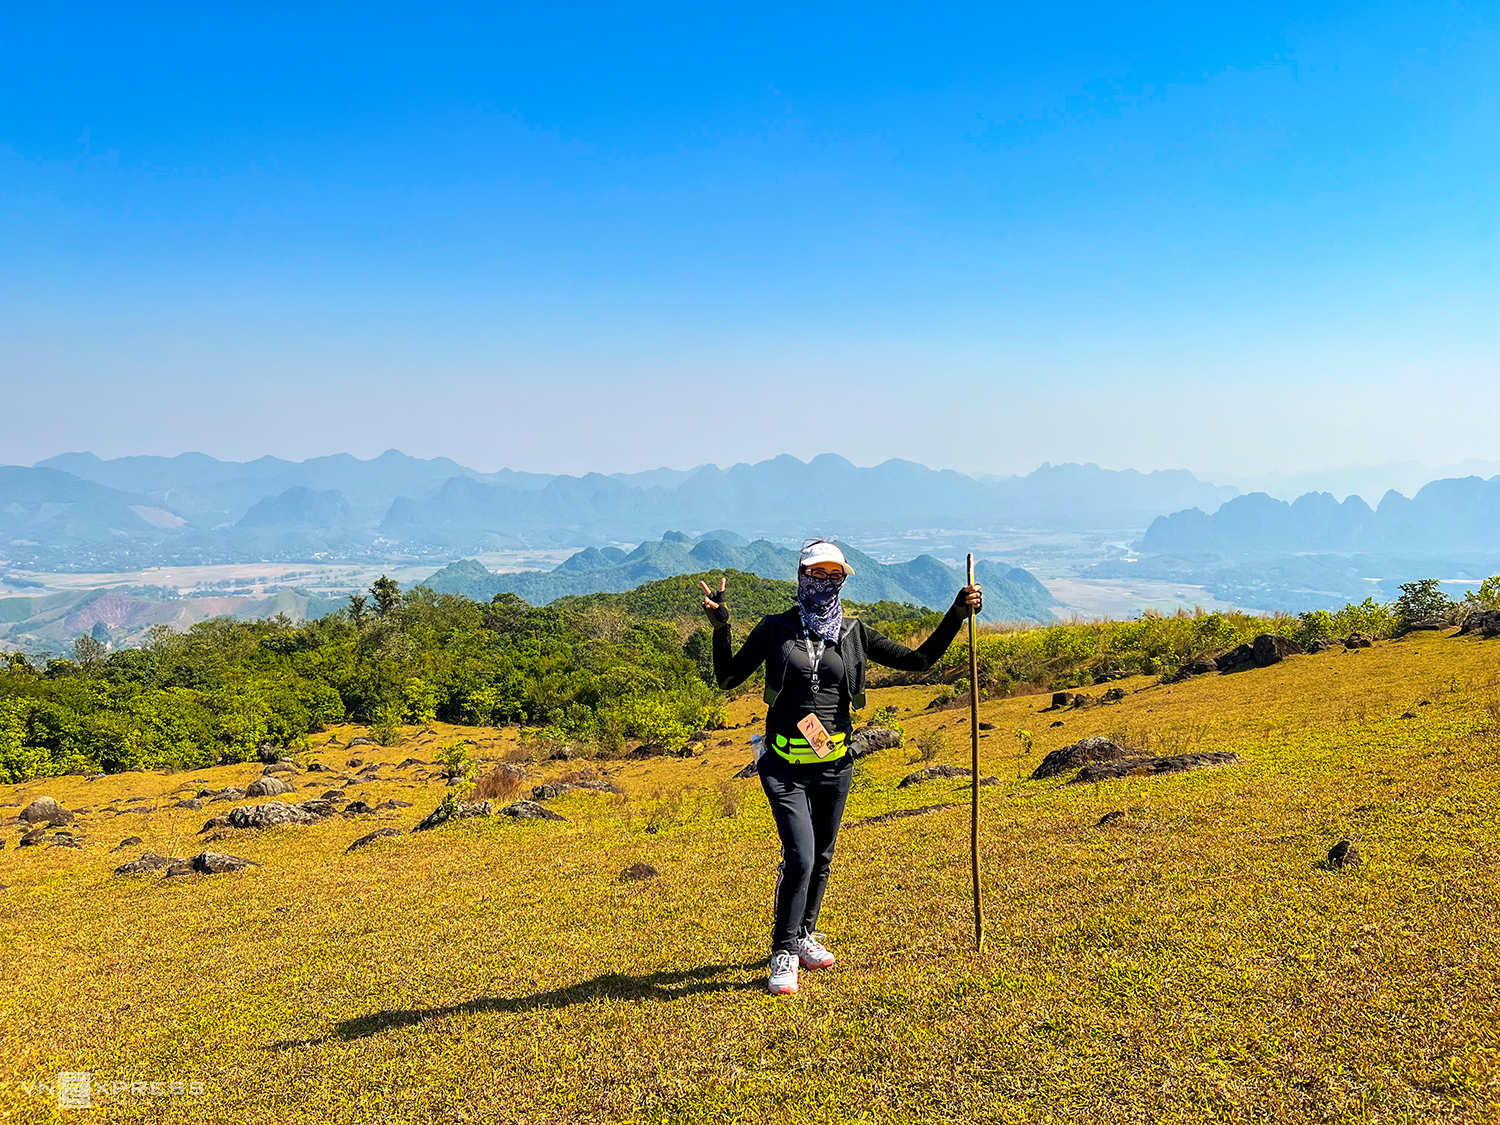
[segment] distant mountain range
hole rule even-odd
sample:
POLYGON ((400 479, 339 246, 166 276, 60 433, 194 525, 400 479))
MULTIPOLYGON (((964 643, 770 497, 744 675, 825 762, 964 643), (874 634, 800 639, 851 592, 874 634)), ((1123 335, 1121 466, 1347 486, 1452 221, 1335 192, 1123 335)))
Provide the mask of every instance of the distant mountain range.
MULTIPOLYGON (((671 531, 659 541, 643 543, 629 554, 614 548, 580 550, 553 570, 495 574, 472 558, 453 563, 421 583, 438 592, 460 594, 483 602, 508 591, 537 606, 561 597, 627 591, 645 583, 677 575, 732 569, 768 578, 795 579, 799 553, 765 540, 749 542, 730 532, 712 532, 697 538, 671 531)), ((905 563, 885 565, 842 542, 838 543, 855 572, 843 588, 846 597, 863 603, 887 600, 946 610, 964 583, 964 575, 927 554, 905 563)), ((976 564, 976 579, 985 587, 985 620, 1050 621, 1056 600, 1030 572, 982 561, 976 564)))
POLYGON ((1210 514, 1195 508, 1153 520, 1142 541, 1143 550, 1161 553, 1219 552, 1239 555, 1273 552, 1408 550, 1417 547, 1423 554, 1500 550, 1500 475, 1488 480, 1476 477, 1439 480, 1427 484, 1409 499, 1391 490, 1374 510, 1356 495, 1340 503, 1329 493, 1308 493, 1289 503, 1258 492, 1232 499, 1210 514))
POLYGON ((1246 608, 1295 611, 1335 607, 1370 596, 1385 600, 1394 597, 1401 582, 1427 577, 1476 583, 1500 570, 1500 478, 1451 478, 1429 483, 1410 498, 1389 491, 1374 510, 1356 495, 1339 502, 1329 493, 1308 493, 1289 503, 1258 492, 1230 500, 1212 514, 1195 508, 1155 519, 1141 541, 1141 558, 1098 563, 1085 572, 1092 578, 1165 580, 1203 586, 1214 596, 1246 608))
POLYGON ((392 450, 366 462, 344 454, 294 463, 269 457, 246 463, 224 462, 201 454, 104 460, 86 453, 60 455, 32 467, 0 467, 0 564, 32 569, 125 570, 168 564, 442 557, 541 546, 590 546, 657 539, 668 529, 732 527, 747 535, 794 538, 810 533, 864 535, 943 527, 1139 530, 1157 516, 1192 507, 1213 511, 1236 490, 1207 484, 1185 471, 1110 471, 1091 465, 1045 465, 1027 476, 978 479, 897 459, 863 469, 840 457, 825 454, 805 463, 786 455, 756 464, 575 477, 513 472, 480 473, 445 458, 417 459, 392 450))

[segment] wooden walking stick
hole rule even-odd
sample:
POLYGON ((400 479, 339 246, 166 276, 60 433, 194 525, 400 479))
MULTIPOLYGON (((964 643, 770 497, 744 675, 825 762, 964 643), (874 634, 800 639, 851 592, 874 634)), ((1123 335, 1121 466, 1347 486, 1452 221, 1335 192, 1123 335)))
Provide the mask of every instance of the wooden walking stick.
MULTIPOLYGON (((975 940, 976 951, 983 948, 984 929, 979 860, 979 720, 978 699, 979 689, 977 659, 975 610, 970 606, 968 623, 971 703, 971 859, 975 940)), ((974 585, 974 559, 971 552, 967 557, 967 585, 974 585)))

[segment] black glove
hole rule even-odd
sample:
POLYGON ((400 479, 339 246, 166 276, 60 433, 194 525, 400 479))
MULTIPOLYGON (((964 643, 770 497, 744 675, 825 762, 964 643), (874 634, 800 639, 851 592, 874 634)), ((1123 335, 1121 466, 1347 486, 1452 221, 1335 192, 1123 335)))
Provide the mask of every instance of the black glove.
POLYGON ((705 609, 706 614, 716 629, 729 623, 729 612, 727 606, 725 591, 718 591, 713 596, 717 606, 713 609, 705 609))
MULTIPOLYGON (((956 594, 952 609, 967 616, 970 608, 966 600, 964 587, 956 594)), ((980 605, 974 608, 975 615, 983 611, 982 590, 979 591, 980 597, 980 605)))

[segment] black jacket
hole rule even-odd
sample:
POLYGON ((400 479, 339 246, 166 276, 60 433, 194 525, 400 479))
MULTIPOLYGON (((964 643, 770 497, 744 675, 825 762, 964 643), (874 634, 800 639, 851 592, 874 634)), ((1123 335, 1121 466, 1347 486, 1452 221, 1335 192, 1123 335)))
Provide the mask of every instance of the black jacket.
MULTIPOLYGON (((714 675, 721 690, 729 690, 744 682, 763 661, 766 665, 766 685, 763 697, 769 706, 768 726, 772 733, 795 733, 795 724, 807 711, 801 704, 791 704, 791 695, 784 693, 789 673, 804 677, 808 669, 797 665, 808 663, 802 653, 803 624, 796 606, 787 611, 765 617, 757 624, 738 653, 732 653, 730 632, 727 623, 716 625, 713 634, 714 675)), ((933 634, 916 650, 893 641, 854 618, 845 617, 838 644, 830 646, 840 655, 844 669, 835 724, 828 728, 848 731, 852 727, 849 711, 865 706, 866 665, 870 661, 904 671, 924 671, 943 655, 967 618, 967 608, 951 607, 933 634)))

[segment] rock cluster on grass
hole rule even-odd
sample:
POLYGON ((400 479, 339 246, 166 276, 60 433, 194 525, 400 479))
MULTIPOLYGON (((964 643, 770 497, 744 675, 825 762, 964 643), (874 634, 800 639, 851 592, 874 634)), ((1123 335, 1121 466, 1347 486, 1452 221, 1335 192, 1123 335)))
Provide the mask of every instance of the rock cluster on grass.
POLYGON ((229 826, 237 828, 263 828, 291 824, 302 825, 315 823, 324 817, 299 805, 276 801, 268 801, 256 805, 238 806, 231 810, 227 817, 229 826))
POLYGON ((171 866, 187 863, 185 859, 178 857, 166 857, 147 850, 137 859, 118 866, 115 870, 115 875, 130 875, 151 873, 171 866))
POLYGON ((205 851, 187 861, 175 863, 167 868, 164 877, 182 876, 196 874, 215 874, 233 872, 259 866, 258 862, 242 857, 205 851))
POLYGON ((1251 642, 1242 644, 1214 659, 1218 669, 1222 673, 1247 669, 1251 667, 1266 667, 1279 662, 1288 656, 1304 654, 1305 650, 1297 642, 1278 634, 1265 633, 1258 636, 1251 642))
POLYGON ((1050 711, 1062 709, 1080 709, 1092 706, 1095 702, 1092 696, 1087 693, 1068 691, 1053 692, 1051 705, 1044 711, 1050 711))
POLYGON ((1404 632, 1427 631, 1443 631, 1450 627, 1450 623, 1444 617, 1431 617, 1420 621, 1409 622, 1404 625, 1404 632))
POLYGON ((1196 752, 1162 757, 1147 756, 1095 762, 1083 767, 1070 783, 1089 783, 1120 779, 1125 777, 1158 775, 1238 764, 1242 761, 1236 754, 1225 752, 1196 752))
POLYGON ((74 814, 60 805, 55 799, 47 796, 41 796, 29 803, 20 814, 20 820, 25 824, 60 826, 73 822, 74 814))
POLYGON ((1031 775, 1031 780, 1044 780, 1095 762, 1115 760, 1128 757, 1129 753, 1126 748, 1108 738, 1093 736, 1049 752, 1031 775))
POLYGON ((1373 638, 1368 634, 1356 631, 1347 636, 1343 642, 1344 646, 1349 649, 1370 648, 1373 644, 1373 638))
POLYGON ((338 810, 336 803, 328 799, 311 798, 298 804, 272 800, 255 805, 236 806, 229 813, 213 817, 200 829, 200 833, 222 828, 255 829, 287 825, 307 825, 316 823, 336 814, 338 810))
POLYGON ((644 862, 636 862, 623 870, 619 876, 620 882, 636 882, 645 881, 657 878, 660 873, 651 865, 644 862))
POLYGON ((1464 620, 1457 635, 1465 635, 1478 632, 1482 638, 1492 638, 1500 635, 1500 609, 1492 609, 1474 612, 1468 615, 1464 620))

